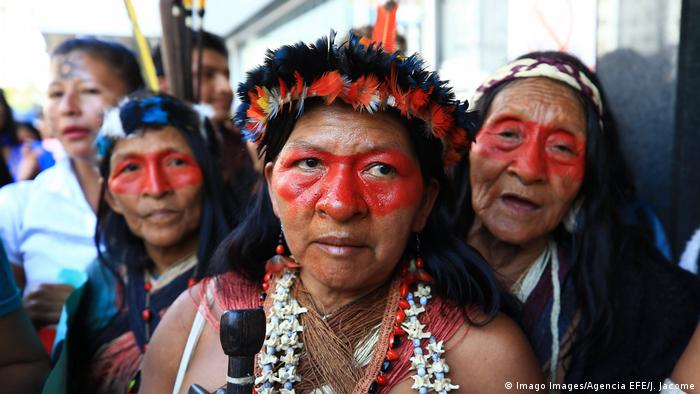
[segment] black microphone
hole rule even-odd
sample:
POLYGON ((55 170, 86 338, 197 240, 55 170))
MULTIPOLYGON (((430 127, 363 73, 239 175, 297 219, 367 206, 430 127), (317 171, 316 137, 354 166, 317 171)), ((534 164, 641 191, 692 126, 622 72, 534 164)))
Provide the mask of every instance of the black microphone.
MULTIPOLYGON (((263 308, 256 308, 225 311, 221 318, 220 325, 220 340, 225 354, 229 357, 227 382, 225 393, 222 389, 216 390, 214 394, 252 394, 255 377, 254 373, 255 357, 262 347, 265 336, 266 320, 263 308)), ((188 394, 209 394, 206 390, 194 383, 189 390, 188 394)))
POLYGON ((225 312, 221 318, 220 340, 225 354, 229 356, 227 384, 227 394, 251 394, 253 389, 255 376, 254 374, 255 356, 261 349, 265 338, 266 319, 263 308, 231 310, 225 312))

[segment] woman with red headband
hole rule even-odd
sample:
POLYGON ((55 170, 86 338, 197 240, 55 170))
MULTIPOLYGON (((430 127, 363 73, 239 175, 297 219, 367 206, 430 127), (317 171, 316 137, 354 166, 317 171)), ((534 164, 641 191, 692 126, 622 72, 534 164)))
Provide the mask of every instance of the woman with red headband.
POLYGON ((340 47, 323 38, 314 45, 298 44, 271 51, 264 64, 251 73, 238 91, 242 102, 235 119, 264 156, 265 186, 242 223, 219 248, 219 257, 230 272, 203 282, 177 300, 157 331, 144 361, 143 391, 184 393, 194 382, 211 390, 225 383, 227 361, 219 343, 218 322, 223 310, 263 307, 267 316, 267 332, 263 348, 256 357, 255 387, 258 393, 328 392, 341 393, 482 391, 506 393, 509 382, 541 383, 542 377, 531 350, 518 327, 498 312, 502 299, 487 264, 459 239, 445 232, 450 189, 445 171, 466 151, 471 119, 442 80, 422 68, 421 59, 388 54, 368 41, 352 36, 340 47))

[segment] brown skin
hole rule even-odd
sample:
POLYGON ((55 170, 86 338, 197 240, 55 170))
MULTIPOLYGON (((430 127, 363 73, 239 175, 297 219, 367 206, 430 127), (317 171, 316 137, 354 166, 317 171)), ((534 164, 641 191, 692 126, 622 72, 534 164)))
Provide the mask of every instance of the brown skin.
POLYGON ((36 290, 28 293, 24 296, 23 304, 29 318, 38 328, 47 325, 56 324, 60 318, 63 305, 73 290, 73 286, 62 284, 41 283, 36 290))
MULTIPOLYGON (((200 93, 199 102, 206 104, 211 105, 214 112, 212 122, 219 127, 223 127, 227 129, 232 129, 232 124, 230 120, 231 114, 231 106, 233 102, 233 92, 230 82, 230 73, 228 65, 228 59, 222 54, 210 48, 203 48, 202 53, 202 83, 200 93)), ((192 87, 196 95, 198 85, 198 55, 197 51, 192 51, 192 87)), ((170 91, 167 78, 160 76, 159 81, 160 89, 167 93, 170 91)))
MULTIPOLYGON (((359 203, 351 204, 352 199, 335 198, 329 206, 329 199, 321 197, 315 206, 293 206, 280 194, 285 185, 278 183, 278 163, 283 160, 288 148, 301 141, 340 156, 371 150, 389 143, 395 148, 404 152, 418 163, 403 126, 393 118, 384 114, 370 115, 353 111, 348 107, 335 105, 328 107, 317 107, 305 113, 296 125, 276 162, 264 167, 275 212, 284 224, 289 247, 302 266, 300 275, 306 287, 316 300, 321 300, 322 308, 328 311, 351 302, 386 282, 399 261, 411 231, 421 231, 438 193, 437 181, 431 180, 425 183, 421 196, 413 205, 381 216, 374 213, 371 207, 359 203), (320 232, 339 229, 358 230, 366 236, 367 251, 358 252, 351 270, 341 258, 320 254, 306 238, 320 232)), ((506 381, 541 383, 542 379, 538 364, 522 332, 507 317, 499 316, 485 327, 470 327, 465 323, 462 330, 469 329, 469 336, 457 335, 447 343, 447 362, 453 366, 450 376, 454 382, 462 385, 461 392, 506 392, 504 385, 506 381)), ((181 356, 196 312, 198 286, 181 295, 164 317, 155 333, 145 357, 141 393, 168 392, 172 390, 181 356)), ((199 383, 210 391, 225 384, 227 360, 221 348, 218 334, 211 326, 206 325, 189 365, 181 392, 185 394, 192 383, 199 383)), ((393 389, 392 393, 413 392, 410 378, 393 389)), ((213 313, 218 317, 223 311, 214 308, 213 313)))
MULTIPOLYGON (((66 55, 56 56, 52 59, 50 71, 50 82, 48 90, 48 99, 45 109, 47 125, 62 144, 67 154, 72 160, 81 177, 85 174, 91 174, 86 183, 93 183, 99 176, 96 172, 96 153, 94 142, 102 122, 104 110, 117 104, 120 99, 128 93, 126 87, 109 65, 98 59, 79 51, 75 51, 66 55), (73 132, 81 129, 85 132, 73 132)), ((86 195, 95 208, 97 199, 90 195, 86 195)), ((81 186, 86 190, 81 179, 81 186)), ((99 192, 95 194, 99 197, 99 192)))
MULTIPOLYGON (((202 51, 202 81, 200 89, 200 102, 211 105, 214 111, 214 115, 211 121, 220 126, 231 126, 230 115, 231 117, 231 107, 233 100, 233 92, 230 83, 228 60, 224 55, 212 49, 204 48, 202 51)), ((193 50, 192 57, 193 88, 197 90, 198 80, 198 52, 193 50)))
MULTIPOLYGON (((522 332, 513 321, 503 315, 499 315, 484 327, 464 325, 445 345, 447 362, 452 368, 449 375, 454 384, 460 384, 460 388, 452 393, 511 393, 515 390, 505 390, 505 382, 543 383, 542 373, 529 343, 522 332), (464 330, 468 330, 468 334, 463 337, 464 330)), ((142 377, 141 393, 160 393, 172 391, 180 361, 197 309, 199 289, 198 285, 178 297, 163 318, 150 342, 148 351, 145 355, 142 377)), ((198 384, 211 392, 225 384, 228 359, 222 350, 218 332, 206 323, 183 382, 181 393, 185 394, 192 384, 198 384)), ((416 393, 411 387, 413 379, 409 378, 392 389, 390 393, 416 393)), ((223 312, 215 307, 213 311, 216 320, 223 312)))
MULTIPOLYGON (((400 259, 411 232, 420 232, 424 226, 438 193, 437 181, 431 180, 422 191, 411 191, 424 194, 422 200, 410 208, 398 209, 388 214, 378 215, 365 203, 353 203, 351 196, 339 197, 335 189, 318 197, 313 206, 306 206, 289 201, 279 195, 278 191, 288 179, 278 176, 281 170, 279 164, 292 154, 295 146, 310 144, 322 151, 341 156, 392 148, 412 157, 417 168, 418 162, 405 129, 399 121, 386 114, 371 115, 354 111, 350 106, 333 105, 316 107, 309 111, 299 120, 274 164, 270 163, 266 165, 264 174, 267 181, 274 212, 279 218, 285 230, 285 238, 292 254, 304 267, 300 276, 306 287, 322 305, 325 311, 329 312, 356 299, 380 286, 387 281, 400 259), (328 255, 319 245, 318 239, 326 236, 341 236, 351 238, 351 243, 361 244, 356 253, 348 257, 328 255)), ((361 199, 356 190, 352 190, 355 199, 361 199)), ((300 173, 308 170, 296 168, 292 172, 300 173)))
POLYGON ((49 358, 37 336, 32 328, 32 324, 22 309, 0 318, 0 369, 0 382, 2 382, 2 391, 8 393, 40 393, 50 369, 49 358))
MULTIPOLYGON (((127 88, 108 64, 81 51, 75 51, 68 54, 53 57, 51 62, 47 104, 44 109, 47 125, 51 131, 60 141, 70 159, 86 199, 95 212, 96 211, 100 192, 100 179, 96 164, 96 152, 93 144, 102 122, 102 115, 105 109, 115 105, 127 92, 127 88)), ((70 292, 70 286, 44 284, 34 292, 25 294, 24 304, 27 314, 36 325, 53 324, 58 322, 62 306, 70 292)))
POLYGON ((700 327, 699 325, 685 350, 674 369, 671 377, 674 382, 680 384, 694 384, 694 389, 685 389, 683 390, 689 393, 695 393, 700 392, 700 327))
POLYGON ((29 131, 25 125, 19 125, 16 132, 18 140, 23 144, 17 179, 20 180, 27 180, 32 179, 39 173, 40 169, 39 162, 38 163, 40 151, 32 149, 32 143, 38 140, 36 137, 31 131, 29 131))
POLYGON ((494 159, 480 140, 482 133, 494 123, 505 118, 534 122, 566 130, 585 143, 586 123, 582 103, 568 86, 543 78, 528 78, 513 82, 496 95, 488 111, 484 125, 470 151, 470 181, 472 188, 472 203, 475 213, 475 219, 467 238, 468 243, 477 249, 494 268, 507 285, 512 285, 522 273, 542 252, 552 231, 559 225, 576 198, 581 186, 582 181, 573 177, 554 174, 541 167, 535 170, 524 160, 505 161, 494 159), (517 195, 536 203, 538 207, 534 212, 523 213, 505 204, 503 195, 517 195))
MULTIPOLYGON (((116 213, 123 215, 131 231, 138 237, 142 239, 147 253, 154 263, 155 273, 160 274, 175 263, 196 252, 198 244, 198 232, 202 206, 202 183, 178 188, 174 188, 169 185, 162 190, 155 192, 147 190, 140 194, 127 194, 117 193, 109 189, 105 195, 106 201, 116 213), (167 215, 153 215, 160 210, 167 210, 167 215)), ((161 130, 147 131, 144 134, 116 142, 110 162, 110 177, 115 167, 123 160, 131 156, 162 151, 170 151, 193 155, 191 150, 182 134, 173 127, 169 126, 161 130)))

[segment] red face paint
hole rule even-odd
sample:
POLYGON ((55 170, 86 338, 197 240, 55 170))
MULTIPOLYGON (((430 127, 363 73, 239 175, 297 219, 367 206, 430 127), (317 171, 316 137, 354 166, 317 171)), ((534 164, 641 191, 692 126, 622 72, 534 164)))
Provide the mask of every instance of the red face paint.
POLYGON ((507 118, 496 122, 483 129, 477 136, 477 143, 473 148, 475 153, 493 160, 509 162, 512 169, 522 178, 526 180, 537 179, 547 179, 551 177, 567 177, 578 182, 582 181, 585 169, 585 136, 535 122, 516 120, 507 118))
POLYGON ((196 186, 202 183, 202 173, 197 161, 190 154, 175 152, 168 149, 150 153, 129 155, 115 165, 108 181, 109 191, 120 194, 157 194, 191 185, 196 186))
POLYGON ((317 150, 291 149, 281 157, 275 169, 275 184, 278 194, 291 204, 307 207, 320 207, 329 214, 341 216, 363 211, 368 211, 380 216, 388 214, 398 209, 413 206, 419 202, 423 193, 423 182, 418 164, 403 152, 395 150, 366 152, 352 155, 340 156, 317 150))

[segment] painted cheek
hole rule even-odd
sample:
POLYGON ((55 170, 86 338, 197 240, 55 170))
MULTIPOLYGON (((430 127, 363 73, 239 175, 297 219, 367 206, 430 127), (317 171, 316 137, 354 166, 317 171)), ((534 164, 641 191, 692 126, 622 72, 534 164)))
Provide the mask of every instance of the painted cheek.
POLYGON ((111 174, 108 180, 108 186, 110 191, 117 194, 139 194, 140 192, 142 180, 144 177, 143 173, 144 163, 140 160, 132 159, 128 159, 117 164, 111 174), (138 170, 129 171, 125 170, 130 166, 138 166, 138 170))
POLYGON ((585 174, 585 142, 581 141, 575 141, 571 143, 573 151, 576 152, 574 156, 567 157, 564 159, 559 158, 554 154, 550 154, 548 158, 549 162, 550 174, 557 177, 568 178, 577 183, 582 182, 585 174))
POLYGON ((274 174, 272 187, 281 197, 293 206, 306 207, 312 207, 316 201, 319 188, 318 181, 322 178, 324 169, 319 168, 309 171, 305 171, 298 167, 298 162, 310 157, 317 158, 320 154, 316 152, 308 152, 303 150, 295 151, 281 158, 279 162, 274 165, 273 174, 274 174))
POLYGON ((569 179, 574 182, 580 184, 583 180, 585 172, 585 159, 582 159, 575 162, 575 163, 564 165, 550 159, 549 171, 551 176, 561 178, 569 179))
MULTIPOLYGON (((154 175, 158 175, 162 174, 165 178, 165 183, 174 189, 179 189, 188 186, 199 186, 202 182, 202 172, 197 162, 191 155, 185 154, 175 154, 171 156, 167 156, 159 163, 163 166, 159 167, 159 171, 155 171, 154 175), (183 165, 174 166, 167 165, 170 161, 175 159, 180 160, 185 164, 183 165)), ((154 163, 154 167, 157 167, 156 163, 154 163)))
POLYGON ((515 155, 512 150, 506 150, 501 148, 498 143, 498 137, 489 131, 484 130, 477 135, 476 141, 472 146, 472 153, 491 160, 495 160, 507 162, 512 160, 515 155))
POLYGON ((364 158, 360 162, 360 168, 364 168, 366 162, 383 162, 393 166, 398 174, 387 179, 376 178, 366 175, 361 175, 360 180, 357 184, 360 193, 372 212, 379 216, 387 215, 399 209, 416 206, 422 197, 424 188, 423 180, 418 166, 402 152, 390 152, 373 155, 364 158))

